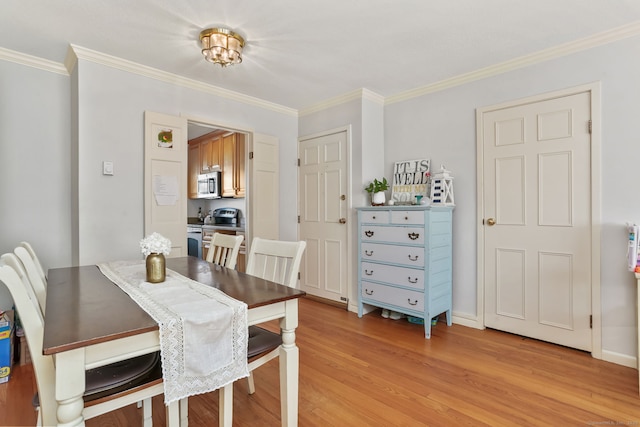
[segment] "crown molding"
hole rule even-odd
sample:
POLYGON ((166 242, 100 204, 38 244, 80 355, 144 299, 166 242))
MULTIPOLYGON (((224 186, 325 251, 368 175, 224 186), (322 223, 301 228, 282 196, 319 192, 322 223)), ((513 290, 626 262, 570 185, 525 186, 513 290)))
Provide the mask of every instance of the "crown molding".
POLYGON ((34 68, 67 76, 70 75, 62 64, 56 62, 14 51, 0 47, 0 59, 34 68))
POLYGON ((388 105, 468 83, 494 76, 564 56, 632 37, 640 34, 640 20, 629 24, 585 38, 563 44, 527 55, 480 69, 431 84, 400 93, 386 98, 384 105, 388 105))
POLYGON ((120 70, 165 82, 170 84, 174 84, 202 92, 211 94, 246 104, 296 117, 298 114, 297 110, 277 104, 212 85, 178 75, 153 68, 120 58, 75 45, 70 45, 77 59, 85 60, 120 70))
POLYGON ((299 116, 303 116, 311 114, 336 106, 355 100, 368 100, 380 105, 384 105, 385 101, 384 97, 368 89, 362 88, 326 100, 300 110, 299 112, 299 116))

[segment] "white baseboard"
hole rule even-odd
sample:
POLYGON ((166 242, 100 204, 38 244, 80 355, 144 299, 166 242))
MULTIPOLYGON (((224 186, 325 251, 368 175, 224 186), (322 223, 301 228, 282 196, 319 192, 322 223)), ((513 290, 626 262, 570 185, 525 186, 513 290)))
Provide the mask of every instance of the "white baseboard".
POLYGON ((602 350, 602 360, 624 366, 636 369, 638 368, 637 362, 637 358, 628 355, 617 353, 612 351, 602 350))

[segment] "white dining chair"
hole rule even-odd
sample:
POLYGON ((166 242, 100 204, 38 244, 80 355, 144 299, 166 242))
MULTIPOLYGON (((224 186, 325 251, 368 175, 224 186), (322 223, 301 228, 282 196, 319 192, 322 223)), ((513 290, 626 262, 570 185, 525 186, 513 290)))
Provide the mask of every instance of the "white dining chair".
POLYGON ((206 258, 206 261, 232 269, 236 266, 239 250, 244 238, 244 235, 232 235, 219 233, 215 232, 212 236, 206 258))
MULTIPOLYGON (((306 242, 302 241, 296 242, 271 240, 259 238, 253 238, 248 258, 246 273, 258 277, 291 287, 296 287, 299 268, 306 242)), ((249 394, 255 393, 255 386, 252 371, 279 356, 279 348, 282 343, 281 335, 252 324, 249 328, 248 349, 248 367, 249 373, 248 382, 249 394)), ((225 427, 231 427, 232 423, 233 403, 233 382, 219 390, 219 425, 225 427), (223 414, 228 414, 224 418, 223 414)))
POLYGON ((31 244, 25 241, 23 241, 18 245, 25 248, 33 260, 36 266, 37 271, 40 276, 42 280, 46 282, 46 274, 38 257, 33 248, 31 244))
POLYGON ((14 253, 20 260, 25 270, 31 285, 36 295, 42 313, 45 314, 46 310, 46 288, 47 284, 45 276, 40 263, 31 246, 25 242, 21 242, 20 246, 19 246, 14 249, 14 253))
MULTIPOLYGON (((37 304, 37 308, 42 319, 44 319, 44 305, 40 302, 46 299, 46 279, 43 285, 40 280, 41 276, 33 274, 34 270, 30 257, 25 257, 26 252, 22 242, 20 246, 14 250, 14 254, 23 256, 8 256, 11 254, 4 254, 0 256, 0 260, 14 269, 21 279, 26 288, 31 300, 37 304), (32 274, 28 275, 27 268, 28 264, 32 274), (38 287, 41 293, 39 297, 35 288, 38 287), (34 281, 41 286, 34 286, 34 281)), ((146 360, 140 359, 133 361, 133 365, 123 366, 121 363, 118 368, 100 369, 87 371, 86 381, 90 396, 98 388, 103 392, 110 388, 114 389, 120 387, 124 378, 131 378, 132 373, 137 369, 144 371, 144 364, 150 360, 156 361, 157 356, 147 356, 146 360), (126 370, 129 372, 122 374, 121 370, 126 370)), ((143 401, 138 401, 136 406, 143 408, 143 425, 150 426, 150 421, 144 420, 151 420, 152 408, 152 403, 150 398, 143 401)), ((37 412, 41 408, 36 404, 37 412)))
MULTIPOLYGON (((151 397, 163 394, 162 370, 159 353, 155 352, 89 370, 86 374, 86 391, 83 397, 84 401, 83 418, 89 419, 143 400, 143 427, 152 427, 151 406, 151 397)), ((38 414, 37 419, 38 426, 57 425, 56 411, 58 407, 55 398, 55 368, 52 356, 43 354, 44 317, 34 292, 30 292, 29 278, 16 254, 5 254, 0 257, 0 279, 9 289, 21 320, 31 355, 38 391, 36 405, 38 414)), ((174 402, 167 407, 167 419, 179 420, 179 402, 174 402)), ((180 421, 183 426, 187 424, 186 413, 180 421)))
MULTIPOLYGON (((301 260, 306 245, 306 241, 283 241, 254 238, 252 242, 247 262, 246 273, 258 277, 291 287, 296 287, 301 260)), ((275 333, 255 325, 249 327, 248 353, 249 385, 249 393, 253 394, 255 390, 253 371, 279 355, 279 347, 282 343, 282 338, 279 333, 275 333)))

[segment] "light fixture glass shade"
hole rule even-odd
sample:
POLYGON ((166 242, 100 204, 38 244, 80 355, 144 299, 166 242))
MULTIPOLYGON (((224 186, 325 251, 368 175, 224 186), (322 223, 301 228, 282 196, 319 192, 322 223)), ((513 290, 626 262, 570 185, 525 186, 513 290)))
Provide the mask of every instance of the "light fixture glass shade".
POLYGON ((212 28, 204 30, 200 33, 200 39, 202 47, 202 53, 206 61, 218 64, 224 67, 242 62, 242 52, 245 41, 241 36, 225 28, 212 28))

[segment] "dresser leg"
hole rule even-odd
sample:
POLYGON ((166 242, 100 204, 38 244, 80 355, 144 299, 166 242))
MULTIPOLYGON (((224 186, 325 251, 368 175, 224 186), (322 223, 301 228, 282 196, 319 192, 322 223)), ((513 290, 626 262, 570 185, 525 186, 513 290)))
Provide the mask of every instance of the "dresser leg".
POLYGON ((426 318, 424 319, 425 333, 425 337, 426 339, 430 339, 431 331, 431 320, 430 318, 426 318))

